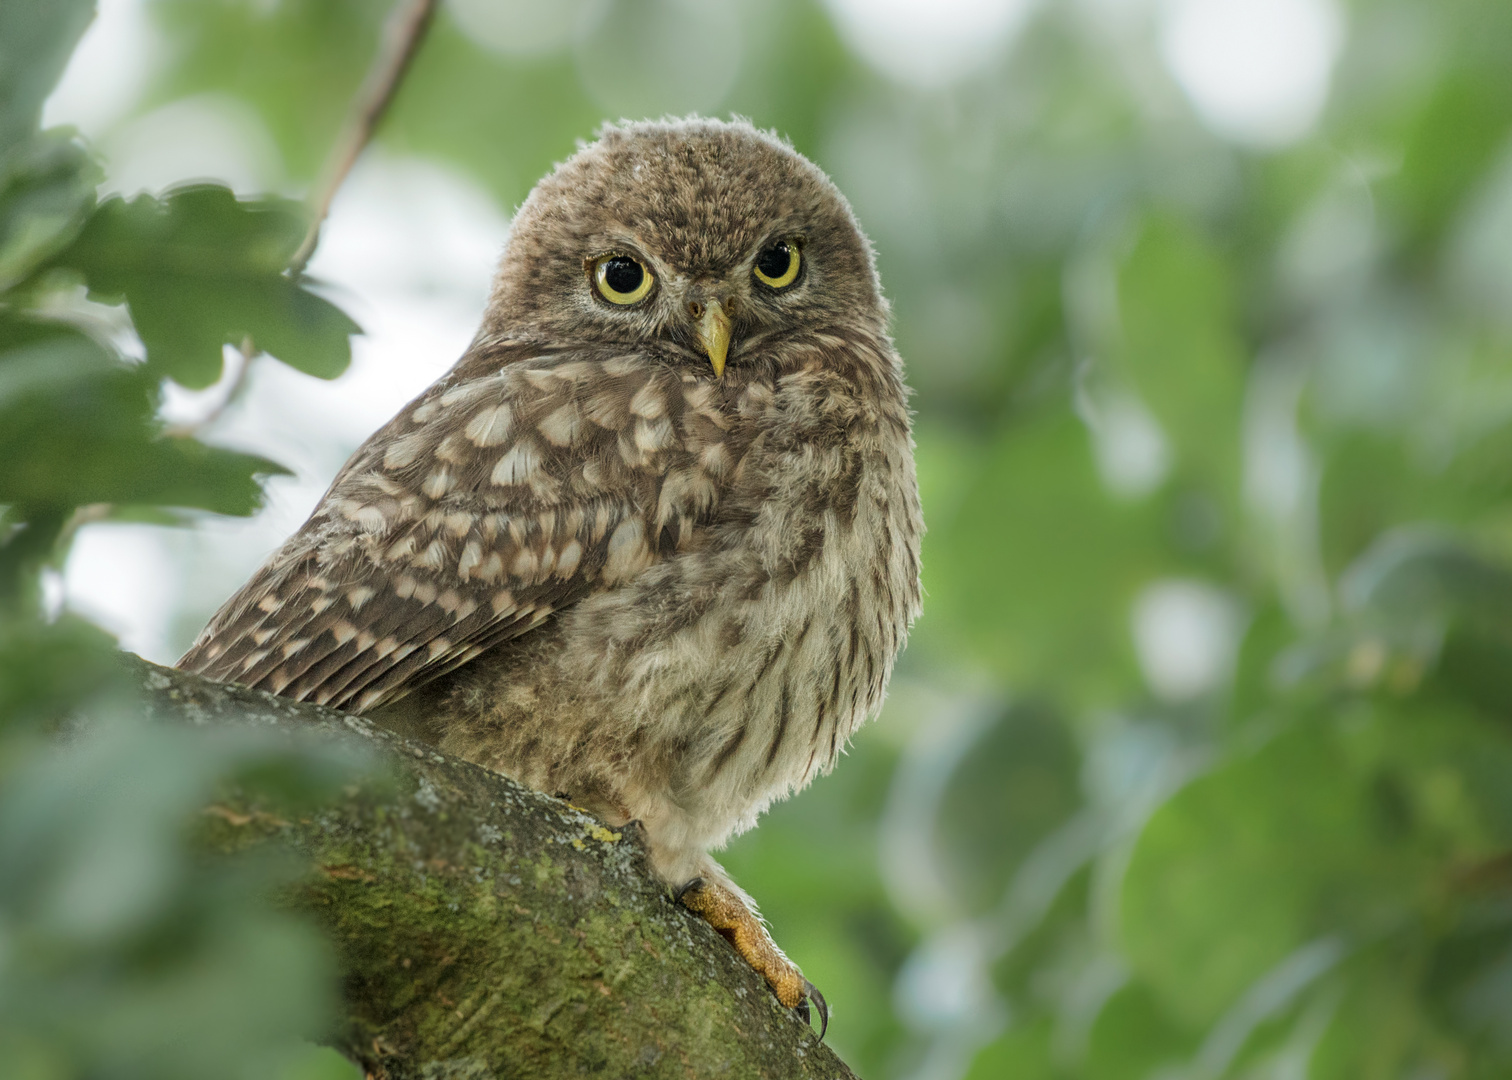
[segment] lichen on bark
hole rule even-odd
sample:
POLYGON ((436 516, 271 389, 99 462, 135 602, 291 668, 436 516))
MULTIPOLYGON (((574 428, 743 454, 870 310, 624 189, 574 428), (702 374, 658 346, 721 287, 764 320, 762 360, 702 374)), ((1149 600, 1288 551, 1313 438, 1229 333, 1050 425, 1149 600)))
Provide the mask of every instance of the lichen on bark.
POLYGON ((843 1062, 788 1010, 712 928, 676 903, 648 870, 636 830, 611 830, 586 812, 346 714, 131 660, 146 710, 161 721, 201 725, 250 725, 374 750, 387 765, 373 781, 347 788, 339 799, 291 820, 263 811, 233 792, 205 818, 204 843, 224 852, 281 843, 307 859, 311 869, 286 898, 317 921, 335 947, 345 979, 345 1022, 333 1042, 375 1076, 387 1080, 479 1080, 491 1077, 564 1077, 589 1073, 612 1077, 853 1077, 843 1062))

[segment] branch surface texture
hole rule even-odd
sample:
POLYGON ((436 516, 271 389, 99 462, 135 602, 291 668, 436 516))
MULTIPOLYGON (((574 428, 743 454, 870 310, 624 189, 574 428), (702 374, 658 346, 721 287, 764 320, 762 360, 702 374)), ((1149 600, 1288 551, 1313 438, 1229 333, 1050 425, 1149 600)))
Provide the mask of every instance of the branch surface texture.
POLYGON ((206 817, 210 846, 231 852, 271 843, 287 844, 311 860, 314 870, 291 895, 293 903, 316 918, 336 947, 345 975, 346 1025, 334 1042, 380 1080, 481 1080, 496 1077, 694 1077, 849 1078, 855 1075, 772 995, 763 982, 708 924, 676 904, 650 874, 635 830, 611 831, 592 816, 490 771, 385 731, 357 717, 129 659, 150 714, 163 721, 201 725, 247 725, 360 746, 391 764, 387 776, 353 788, 320 812, 290 822, 231 796, 206 817))

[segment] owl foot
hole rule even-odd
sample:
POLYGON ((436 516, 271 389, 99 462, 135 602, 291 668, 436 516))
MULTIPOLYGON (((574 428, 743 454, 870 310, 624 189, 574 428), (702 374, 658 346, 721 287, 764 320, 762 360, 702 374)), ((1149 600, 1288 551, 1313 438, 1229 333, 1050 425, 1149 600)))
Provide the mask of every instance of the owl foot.
POLYGON ((677 892, 677 899, 686 907, 703 918, 731 943, 756 972, 764 977, 781 1003, 806 1023, 810 1022, 810 1003, 818 1014, 821 1022, 820 1039, 827 1032, 828 1008, 823 996, 773 942, 765 927, 735 892, 717 883, 696 877, 677 892))

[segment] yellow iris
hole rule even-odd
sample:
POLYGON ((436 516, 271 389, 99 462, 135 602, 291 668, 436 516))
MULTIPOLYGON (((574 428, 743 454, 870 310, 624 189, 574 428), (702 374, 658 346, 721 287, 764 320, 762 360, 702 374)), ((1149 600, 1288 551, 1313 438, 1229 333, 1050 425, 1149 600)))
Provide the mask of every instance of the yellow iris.
POLYGON ((774 289, 780 289, 792 284, 798 276, 801 264, 800 250, 796 244, 785 241, 781 241, 764 250, 758 258, 754 267, 754 275, 760 282, 774 289))
POLYGON ((639 260, 623 255, 609 255, 598 259, 594 265, 593 280, 598 291, 603 298, 616 305, 629 305, 637 303, 649 293, 654 283, 654 276, 639 260))

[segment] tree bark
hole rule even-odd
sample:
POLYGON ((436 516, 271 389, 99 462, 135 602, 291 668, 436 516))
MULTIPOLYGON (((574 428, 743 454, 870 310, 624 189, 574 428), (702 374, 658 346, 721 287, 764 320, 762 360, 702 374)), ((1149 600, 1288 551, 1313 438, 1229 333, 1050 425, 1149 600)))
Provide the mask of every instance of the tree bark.
POLYGON ((307 733, 376 751, 386 763, 385 775, 352 788, 320 811, 288 822, 232 793, 207 816, 207 842, 227 852, 272 843, 287 843, 311 861, 315 870, 291 893, 291 902, 318 920, 337 951, 345 977, 345 1024, 334 1044, 382 1080, 475 1080, 502 1077, 848 1077, 855 1075, 797 1019, 709 925, 676 903, 649 871, 635 830, 612 831, 588 813, 349 715, 129 659, 150 715, 165 721, 201 725, 244 725, 307 733))

